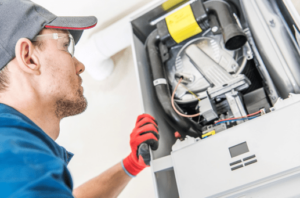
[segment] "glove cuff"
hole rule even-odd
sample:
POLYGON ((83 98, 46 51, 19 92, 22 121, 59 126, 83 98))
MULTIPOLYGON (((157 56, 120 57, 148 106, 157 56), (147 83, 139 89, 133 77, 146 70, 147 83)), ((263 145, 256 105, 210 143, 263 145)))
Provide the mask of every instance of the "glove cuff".
POLYGON ((130 177, 134 177, 146 167, 147 166, 142 166, 138 164, 137 163, 133 158, 131 154, 125 158, 122 162, 122 165, 124 170, 130 177))

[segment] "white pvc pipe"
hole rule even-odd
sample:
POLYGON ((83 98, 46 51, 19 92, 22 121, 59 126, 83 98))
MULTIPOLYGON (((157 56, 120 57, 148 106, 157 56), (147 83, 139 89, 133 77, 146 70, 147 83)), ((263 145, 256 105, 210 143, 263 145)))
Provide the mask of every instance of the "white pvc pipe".
POLYGON ((129 17, 125 17, 107 28, 95 34, 89 39, 85 45, 80 48, 76 52, 75 56, 85 65, 87 71, 94 79, 99 80, 103 80, 109 76, 113 71, 114 67, 114 63, 110 57, 120 51, 129 46, 131 43, 132 30, 129 21, 129 17))
POLYGON ((114 63, 110 57, 120 51, 127 47, 131 44, 132 38, 132 31, 130 23, 131 19, 135 18, 141 14, 141 13, 145 13, 155 8, 160 5, 167 0, 152 0, 152 1, 140 9, 139 9, 103 30, 93 35, 87 42, 83 47, 76 49, 75 54, 79 61, 83 62, 85 64, 87 72, 96 80, 103 80, 109 76, 113 71, 114 67, 114 63))

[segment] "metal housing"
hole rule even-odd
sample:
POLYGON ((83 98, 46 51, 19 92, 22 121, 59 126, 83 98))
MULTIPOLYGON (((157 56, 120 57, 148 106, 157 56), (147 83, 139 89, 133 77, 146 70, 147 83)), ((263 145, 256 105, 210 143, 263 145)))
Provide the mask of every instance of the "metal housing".
MULTIPOLYGON (((224 131, 214 136, 204 140, 189 138, 182 142, 175 144, 176 140, 173 134, 173 127, 166 122, 166 114, 157 99, 145 46, 147 36, 155 29, 154 25, 171 11, 165 10, 163 5, 165 1, 161 0, 144 9, 132 19, 133 38, 132 47, 143 104, 144 112, 152 114, 157 120, 160 128, 160 139, 158 151, 152 152, 152 160, 151 165, 157 198, 170 198, 179 197, 183 198, 204 197, 279 197, 294 197, 299 196, 300 171, 299 124, 295 110, 300 111, 300 102, 296 97, 290 102, 280 103, 288 105, 281 106, 273 112, 255 120, 240 124, 236 127, 224 131), (258 163, 252 165, 236 171, 231 171, 229 164, 233 162, 227 148, 244 141, 251 142, 249 145, 251 153, 257 155, 258 163)), ((281 19, 276 13, 268 0, 227 0, 247 16, 245 21, 243 13, 240 18, 243 28, 249 27, 247 34, 250 45, 253 51, 258 68, 268 89, 268 96, 272 104, 275 104, 279 97, 286 98, 292 93, 300 93, 300 58, 282 23, 281 19)), ((182 1, 171 9, 188 4, 195 1, 182 1)), ((248 156, 244 155, 241 159, 248 156)))

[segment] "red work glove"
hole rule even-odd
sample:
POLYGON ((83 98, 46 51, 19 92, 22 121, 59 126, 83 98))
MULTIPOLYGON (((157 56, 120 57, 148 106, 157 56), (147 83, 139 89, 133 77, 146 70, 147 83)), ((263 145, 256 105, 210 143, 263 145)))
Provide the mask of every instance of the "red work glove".
POLYGON ((142 156, 138 156, 138 151, 139 147, 142 143, 146 143, 150 146, 152 150, 156 150, 158 147, 158 141, 159 137, 157 123, 153 117, 147 114, 143 114, 137 117, 136 125, 132 132, 130 136, 130 144, 132 152, 123 160, 123 164, 122 164, 125 172, 130 176, 135 176, 147 166, 144 161, 143 157, 142 156))

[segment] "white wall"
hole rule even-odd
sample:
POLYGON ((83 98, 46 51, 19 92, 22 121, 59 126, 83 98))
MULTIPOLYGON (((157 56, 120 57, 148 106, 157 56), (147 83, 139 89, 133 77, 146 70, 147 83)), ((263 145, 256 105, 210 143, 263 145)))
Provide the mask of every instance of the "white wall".
POLYGON ((298 12, 299 14, 300 12, 300 1, 298 0, 292 0, 292 1, 294 4, 298 12))
MULTIPOLYGON (((98 82, 92 79, 87 72, 82 74, 83 81, 84 93, 88 101, 88 107, 86 111, 80 115, 64 119, 61 124, 61 131, 57 142, 68 150, 76 154, 69 165, 75 187, 81 184, 104 171, 113 165, 119 162, 130 153, 129 136, 134 126, 137 116, 142 113, 141 103, 133 61, 131 49, 127 48, 113 57, 115 64, 115 69, 112 75, 106 80, 102 82, 98 82)), ((85 31, 77 48, 83 44, 93 32, 96 32, 106 27, 142 6, 152 0, 111 0, 107 1, 101 0, 33 0, 55 14, 61 16, 84 16, 93 15, 98 18, 98 25, 92 30, 85 31)), ((120 196, 122 198, 147 198, 154 197, 153 185, 149 167, 141 173, 137 178, 133 179, 120 196)))

